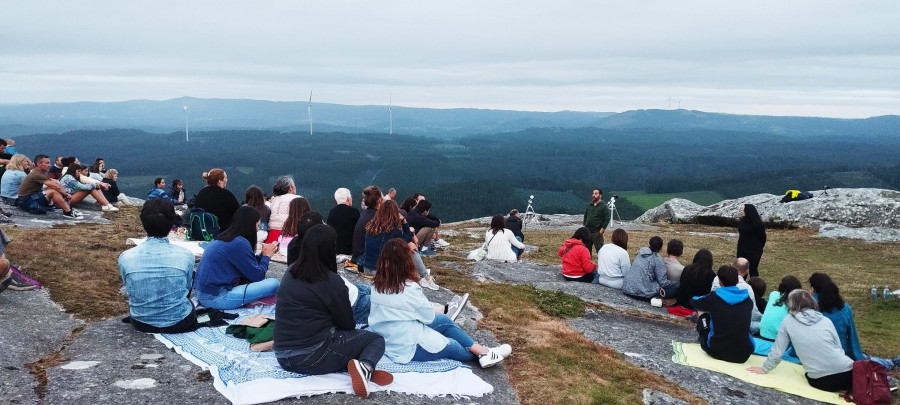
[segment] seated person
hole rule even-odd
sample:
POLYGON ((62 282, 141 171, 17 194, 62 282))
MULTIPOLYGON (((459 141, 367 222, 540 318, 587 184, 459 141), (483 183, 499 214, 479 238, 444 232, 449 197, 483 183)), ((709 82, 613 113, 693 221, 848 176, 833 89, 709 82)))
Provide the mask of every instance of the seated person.
POLYGON ((597 276, 594 282, 609 287, 617 289, 621 289, 624 281, 624 275, 629 272, 631 265, 631 260, 627 251, 628 235, 624 229, 619 228, 613 231, 611 239, 611 243, 603 245, 599 250, 597 256, 597 276))
POLYGON ((407 217, 409 225, 413 227, 420 249, 426 255, 432 255, 433 252, 430 247, 433 241, 437 239, 438 228, 441 224, 440 220, 429 214, 433 205, 427 200, 421 199, 413 209, 408 212, 407 217))
POLYGON ((677 239, 672 239, 667 244, 667 255, 663 260, 667 270, 667 278, 676 282, 680 282, 681 273, 683 272, 684 266, 679 262, 679 258, 683 255, 683 242, 677 239))
POLYGON ((173 204, 177 204, 177 201, 168 195, 165 189, 166 184, 164 178, 155 178, 154 183, 155 187, 148 192, 147 199, 148 201, 156 199, 163 199, 168 201, 173 204))
POLYGON ((690 301, 693 308, 701 311, 697 321, 698 339, 702 349, 713 358, 734 363, 744 363, 754 351, 754 343, 750 331, 750 308, 753 304, 747 291, 736 287, 738 275, 737 269, 730 266, 722 266, 718 271, 718 276, 721 287, 715 291, 701 297, 695 297, 690 301))
POLYGON ((92 196, 101 206, 101 211, 119 211, 119 209, 108 202, 100 190, 110 188, 107 184, 103 183, 87 184, 82 183, 80 179, 87 176, 87 167, 74 162, 68 167, 68 171, 62 177, 59 182, 62 184, 66 191, 71 197, 68 201, 68 205, 73 206, 79 203, 88 195, 92 196))
POLYGON ((591 253, 586 246, 591 246, 592 242, 590 231, 585 227, 578 228, 571 238, 565 241, 563 245, 558 251, 558 255, 562 260, 562 274, 566 281, 576 281, 589 283, 593 282, 597 274, 597 265, 591 261, 591 253))
POLYGON ((16 206, 24 211, 34 214, 44 214, 53 208, 50 207, 51 202, 63 211, 63 217, 69 219, 82 219, 81 214, 72 210, 66 201, 70 195, 58 181, 50 179, 46 174, 50 166, 50 161, 48 156, 40 154, 35 157, 35 167, 22 181, 17 192, 16 206))
POLYGON ((641 247, 632 264, 629 272, 625 274, 622 289, 623 293, 633 298, 647 301, 658 296, 674 298, 678 289, 679 283, 668 279, 664 262, 658 253, 662 247, 663 241, 659 236, 655 236, 650 239, 648 247, 641 247))
POLYGON ((360 211, 353 206, 352 195, 348 188, 338 188, 334 194, 334 198, 337 204, 329 213, 326 222, 334 228, 337 234, 337 254, 352 255, 353 251, 353 232, 357 222, 360 217, 360 211))
POLYGON ((184 188, 182 180, 176 178, 172 182, 171 188, 169 194, 175 201, 175 205, 183 205, 187 203, 186 198, 186 191, 184 188))
POLYGON ((786 316, 781 324, 775 341, 762 367, 749 367, 749 371, 759 374, 767 373, 777 366, 789 344, 793 345, 797 356, 801 362, 805 372, 806 379, 812 387, 822 390, 834 392, 848 390, 852 387, 852 376, 853 360, 845 354, 839 342, 838 335, 832 322, 817 311, 817 305, 810 293, 802 290, 794 290, 788 296, 788 308, 791 316, 786 316))
POLYGON ((273 196, 269 201, 271 212, 269 223, 269 233, 266 239, 266 243, 277 241, 283 226, 289 214, 290 206, 290 202, 294 199, 301 197, 296 194, 296 188, 295 183, 292 177, 285 175, 278 178, 273 186, 273 196))
POLYGON ((475 342, 446 315, 436 314, 432 305, 425 296, 418 282, 418 274, 406 243, 401 239, 393 239, 386 242, 377 263, 372 293, 369 320, 370 330, 385 337, 385 354, 392 362, 404 364, 413 361, 429 361, 447 358, 462 361, 473 361, 477 359, 482 368, 492 367, 511 354, 511 347, 506 344, 490 349, 475 342))
MULTIPOLYGON (((751 310, 751 323, 750 325, 751 333, 755 334, 759 334, 759 324, 762 318, 762 314, 757 307, 755 296, 751 286, 744 280, 750 274, 750 265, 748 260, 738 256, 733 262, 732 266, 737 269, 739 274, 737 287, 747 291, 754 304, 751 310)), ((714 291, 721 285, 715 278, 710 287, 710 291, 714 291)))
POLYGON ((849 304, 844 301, 837 286, 826 273, 813 273, 809 279, 811 291, 818 304, 818 308, 824 316, 831 321, 839 337, 841 346, 847 356, 853 360, 871 360, 884 366, 890 371, 900 366, 900 356, 890 360, 870 356, 862 351, 855 325, 853 313, 849 304))
POLYGON ((365 398, 369 396, 368 381, 381 385, 390 384, 393 378, 388 372, 374 370, 385 351, 385 340, 381 335, 365 330, 357 330, 345 282, 336 272, 335 259, 335 232, 329 225, 319 224, 309 229, 302 239, 299 260, 293 263, 283 277, 280 285, 276 308, 276 320, 273 334, 274 342, 274 353, 281 367, 288 371, 305 374, 320 375, 348 370, 354 391, 359 396, 365 398))
MULTIPOLYGON (((519 242, 524 242, 524 235, 522 231, 523 223, 518 210, 516 209, 512 209, 509 214, 505 221, 505 225, 507 229, 511 230, 514 234, 519 242)), ((525 250, 513 246, 512 249, 516 254, 517 260, 521 260, 521 257, 525 250)))
POLYGON ((198 328, 194 307, 188 297, 192 284, 194 271, 194 256, 188 249, 170 244, 167 237, 173 225, 179 219, 172 204, 162 199, 147 201, 141 210, 140 219, 143 227, 147 233, 147 241, 122 253, 118 259, 118 265, 125 289, 128 295, 131 324, 138 331, 150 333, 180 333, 192 331, 198 328))
POLYGON ((18 187, 27 174, 26 171, 31 169, 32 165, 30 160, 24 155, 20 154, 16 154, 11 157, 9 162, 6 166, 6 169, 0 177, 0 197, 2 197, 3 202, 9 205, 15 205, 15 201, 17 197, 18 187))
POLYGON ((766 308, 761 318, 759 334, 762 338, 770 341, 774 341, 776 337, 781 323, 788 314, 787 301, 788 294, 793 290, 802 288, 801 282, 791 274, 783 277, 776 291, 773 291, 769 294, 766 308))
MULTIPOLYGON (((489 230, 486 231, 483 247, 487 252, 485 258, 487 259, 508 262, 517 262, 517 255, 512 250, 513 246, 524 250, 525 245, 517 240, 514 234, 511 230, 505 228, 505 220, 503 215, 494 215, 492 219, 489 230)), ((428 201, 424 200, 418 204, 428 201)))
POLYGON ((274 295, 278 290, 279 280, 265 277, 271 258, 277 248, 277 242, 262 245, 260 257, 253 253, 257 242, 257 226, 260 216, 256 209, 248 206, 241 206, 234 214, 231 226, 221 231, 206 248, 198 265, 194 284, 195 294, 201 304, 207 307, 221 310, 238 308, 254 301, 274 295))
POLYGON ((693 297, 707 295, 711 290, 711 285, 717 274, 712 270, 713 262, 713 257, 711 252, 707 249, 700 249, 693 258, 692 263, 685 267, 681 275, 681 280, 679 284, 679 289, 676 295, 678 305, 690 309, 694 309, 689 302, 693 297))
POLYGON ((297 234, 297 225, 301 216, 307 212, 311 211, 310 205, 306 199, 298 196, 297 198, 290 200, 289 204, 288 216, 284 221, 281 227, 281 231, 278 237, 279 249, 282 251, 287 251, 288 246, 292 240, 297 234))
MULTIPOLYGON (((118 171, 115 169, 109 169, 104 175, 103 183, 110 185, 106 190, 102 190, 102 192, 107 201, 113 204, 120 202, 119 196, 121 193, 118 188, 117 183, 118 175, 118 171)), ((124 199, 122 202, 125 203, 124 199)))
POLYGON ((747 284, 751 287, 754 297, 754 301, 757 309, 762 315, 764 312, 767 304, 767 300, 764 297, 767 288, 766 283, 764 279, 760 277, 751 277, 747 280, 747 284))
POLYGON ((399 212, 395 201, 385 200, 381 204, 371 221, 365 226, 365 246, 364 253, 358 258, 357 263, 367 275, 374 275, 378 258, 385 242, 390 239, 397 238, 403 239, 408 245, 420 278, 419 282, 422 287, 437 291, 439 287, 430 274, 430 270, 426 268, 422 260, 413 235, 404 217, 399 212))

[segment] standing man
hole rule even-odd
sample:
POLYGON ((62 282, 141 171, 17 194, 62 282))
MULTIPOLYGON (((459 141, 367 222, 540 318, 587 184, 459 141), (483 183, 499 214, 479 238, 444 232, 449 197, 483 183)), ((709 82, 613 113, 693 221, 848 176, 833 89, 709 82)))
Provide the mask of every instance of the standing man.
MULTIPOLYGON (((592 239, 592 243, 598 253, 604 242, 604 232, 610 221, 610 212, 608 207, 602 200, 602 189, 596 188, 592 192, 592 200, 586 206, 583 221, 583 225, 588 228, 591 233, 592 239)), ((592 246, 588 246, 588 250, 592 250, 592 246)))

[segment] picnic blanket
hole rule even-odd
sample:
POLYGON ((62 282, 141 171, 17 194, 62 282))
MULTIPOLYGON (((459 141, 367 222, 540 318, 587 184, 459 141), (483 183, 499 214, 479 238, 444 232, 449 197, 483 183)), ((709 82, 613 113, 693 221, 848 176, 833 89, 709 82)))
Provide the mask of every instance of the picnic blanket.
MULTIPOLYGON (((272 352, 250 352, 248 341, 225 334, 225 327, 215 328, 201 328, 194 332, 178 334, 154 334, 157 339, 196 365, 209 370, 214 379, 213 386, 233 404, 252 404, 274 401, 289 397, 341 392, 352 394, 351 380, 346 372, 317 376, 303 375, 285 371, 281 368, 272 352)), ((383 387, 371 384, 370 391, 391 391, 426 396, 479 397, 492 392, 494 388, 472 372, 471 368, 457 361, 445 360, 430 362, 411 362, 407 364, 396 364, 384 358, 375 368, 393 373, 394 383, 383 387)), ((274 316, 274 306, 262 306, 228 311, 240 314, 232 323, 238 322, 245 317, 254 314, 274 316)))
POLYGON ((715 359, 706 354, 697 343, 687 343, 672 341, 674 353, 672 359, 674 363, 701 368, 725 374, 746 382, 815 400, 833 404, 846 404, 847 402, 836 393, 819 390, 810 386, 805 377, 805 371, 801 365, 783 361, 774 369, 763 375, 752 373, 746 369, 752 366, 761 366, 766 358, 756 355, 751 355, 747 362, 740 364, 727 362, 715 359))

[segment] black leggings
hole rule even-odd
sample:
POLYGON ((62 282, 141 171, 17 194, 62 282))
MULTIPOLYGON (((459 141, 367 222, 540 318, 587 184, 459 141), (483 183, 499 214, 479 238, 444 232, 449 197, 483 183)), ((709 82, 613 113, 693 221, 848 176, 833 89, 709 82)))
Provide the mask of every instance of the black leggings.
POLYGON ((158 327, 141 322, 131 318, 130 322, 137 331, 148 333, 184 333, 193 331, 199 328, 195 311, 193 309, 189 315, 180 321, 170 326, 164 327, 158 327))
POLYGON ((852 369, 845 372, 828 375, 814 379, 809 377, 808 374, 805 375, 807 380, 812 387, 825 391, 834 392, 848 390, 852 388, 852 369))

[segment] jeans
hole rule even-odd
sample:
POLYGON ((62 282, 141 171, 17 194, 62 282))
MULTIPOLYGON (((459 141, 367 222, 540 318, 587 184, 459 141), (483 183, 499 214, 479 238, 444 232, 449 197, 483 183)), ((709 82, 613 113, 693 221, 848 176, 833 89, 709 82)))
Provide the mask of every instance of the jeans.
POLYGON ((358 294, 357 299, 352 308, 355 323, 358 325, 368 325, 368 318, 370 310, 370 304, 371 286, 360 284, 355 284, 358 290, 358 294))
POLYGON ((277 359, 282 368, 288 371, 305 374, 318 375, 341 371, 346 371, 349 360, 356 359, 374 368, 383 355, 385 347, 384 338, 378 334, 364 330, 335 330, 331 336, 316 350, 311 353, 277 359))
POLYGON ((272 278, 267 278, 257 282, 240 285, 234 287, 230 290, 223 290, 217 295, 209 294, 199 291, 195 291, 195 294, 201 304, 207 307, 222 310, 235 309, 260 299, 272 296, 277 292, 279 285, 279 280, 272 278))
POLYGON ((592 243, 593 246, 587 248, 589 251, 594 250, 599 254, 599 249, 603 246, 604 242, 604 234, 599 231, 591 233, 592 243))
MULTIPOLYGON (((520 249, 513 245, 511 245, 511 247, 512 251, 516 254, 517 258, 523 254, 524 250, 525 249, 520 249)), ((522 237, 518 236, 514 237, 520 242, 524 242, 523 241, 522 237)))
POLYGON ((436 314, 434 320, 428 326, 432 329, 440 333, 449 339, 448 344, 440 351, 436 353, 431 353, 418 346, 412 360, 415 361, 429 361, 443 359, 450 359, 460 361, 474 361, 477 357, 468 350, 476 343, 447 316, 442 314, 436 314))
POLYGON ((428 272, 420 255, 418 252, 413 252, 412 257, 417 269, 420 279, 424 279, 428 274, 428 272))

